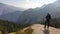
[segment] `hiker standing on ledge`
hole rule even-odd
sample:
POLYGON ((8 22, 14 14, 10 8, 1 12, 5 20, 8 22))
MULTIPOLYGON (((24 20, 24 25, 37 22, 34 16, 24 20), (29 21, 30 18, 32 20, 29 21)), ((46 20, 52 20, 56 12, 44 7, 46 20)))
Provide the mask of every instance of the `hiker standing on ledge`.
POLYGON ((46 28, 46 24, 48 29, 49 28, 49 24, 51 17, 51 16, 48 12, 46 18, 45 16, 46 19, 44 28, 46 28))

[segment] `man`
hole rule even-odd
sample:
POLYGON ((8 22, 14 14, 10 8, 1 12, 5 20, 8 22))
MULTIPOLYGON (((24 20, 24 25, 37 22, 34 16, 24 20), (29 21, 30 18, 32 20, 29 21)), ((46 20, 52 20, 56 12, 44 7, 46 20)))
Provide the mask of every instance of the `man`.
POLYGON ((52 16, 48 13, 46 17, 45 16, 46 19, 44 28, 46 28, 46 24, 48 29, 49 28, 49 24, 51 17, 52 16))

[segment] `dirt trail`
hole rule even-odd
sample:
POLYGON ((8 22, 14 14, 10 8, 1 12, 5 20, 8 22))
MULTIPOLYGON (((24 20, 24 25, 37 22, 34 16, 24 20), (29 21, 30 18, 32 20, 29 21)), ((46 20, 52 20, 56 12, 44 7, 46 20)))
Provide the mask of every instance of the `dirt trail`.
POLYGON ((54 27, 49 27, 49 29, 45 29, 43 28, 44 26, 45 25, 35 24, 31 26, 33 30, 32 34, 60 34, 60 29, 52 28, 54 27))

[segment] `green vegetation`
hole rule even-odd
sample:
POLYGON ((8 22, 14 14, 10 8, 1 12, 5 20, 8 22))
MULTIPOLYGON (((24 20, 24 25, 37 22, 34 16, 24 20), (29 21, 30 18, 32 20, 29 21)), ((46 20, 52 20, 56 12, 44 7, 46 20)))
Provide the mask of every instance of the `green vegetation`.
POLYGON ((20 24, 13 22, 2 20, 0 20, 0 30, 3 34, 7 32, 10 33, 11 32, 15 32, 20 29, 22 29, 30 25, 24 24, 20 24))
POLYGON ((0 20, 0 31, 12 32, 16 31, 19 27, 19 25, 13 22, 6 21, 2 20, 0 20))
POLYGON ((26 30, 22 30, 22 29, 17 31, 17 33, 15 34, 32 34, 33 30, 31 27, 27 28, 26 30))
POLYGON ((59 28, 60 30, 60 19, 52 19, 50 25, 51 26, 57 28, 59 28))
POLYGON ((33 30, 30 26, 29 28, 25 30, 26 34, 30 34, 34 31, 33 30))
MULTIPOLYGON (((59 28, 60 30, 60 19, 52 19, 50 22, 50 26, 57 28, 59 28)), ((40 24, 45 24, 41 22, 40 24)))

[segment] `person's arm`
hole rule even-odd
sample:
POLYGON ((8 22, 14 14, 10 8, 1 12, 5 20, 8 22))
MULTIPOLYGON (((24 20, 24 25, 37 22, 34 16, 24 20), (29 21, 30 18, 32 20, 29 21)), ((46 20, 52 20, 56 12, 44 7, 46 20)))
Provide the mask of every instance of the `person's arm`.
POLYGON ((47 19, 47 15, 45 18, 47 19))
POLYGON ((49 15, 50 20, 51 19, 51 15, 49 15))

